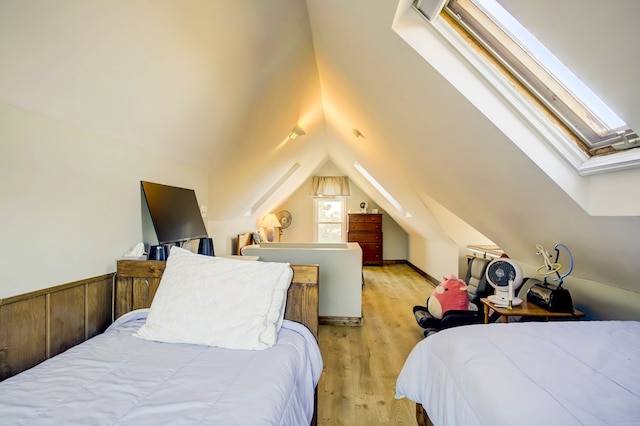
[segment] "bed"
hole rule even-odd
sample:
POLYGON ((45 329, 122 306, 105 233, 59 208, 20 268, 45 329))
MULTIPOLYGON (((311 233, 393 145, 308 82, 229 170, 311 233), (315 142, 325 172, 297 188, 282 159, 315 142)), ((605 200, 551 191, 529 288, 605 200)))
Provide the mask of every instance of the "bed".
POLYGON ((249 247, 259 247, 261 242, 267 242, 266 236, 261 230, 254 232, 249 232, 241 234, 238 234, 236 239, 237 243, 236 251, 236 255, 240 256, 244 255, 244 248, 249 247))
MULTIPOLYGON (((284 319, 285 312, 293 312, 292 317, 304 307, 285 305, 293 273, 288 264, 271 264, 204 257, 173 248, 150 308, 133 310, 119 317, 105 332, 0 383, 0 409, 3 424, 240 424, 293 425, 310 424, 313 420, 316 386, 322 370, 322 360, 315 335, 305 325, 284 319), (228 299, 233 293, 244 295, 236 300, 228 299)), ((309 297, 309 302, 315 305, 317 316, 317 298, 309 297)))
POLYGON ((442 331, 421 341, 410 353, 396 382, 396 398, 405 397, 417 403, 417 417, 419 425, 430 421, 435 425, 551 425, 589 425, 640 424, 640 321, 557 321, 463 326, 442 331))

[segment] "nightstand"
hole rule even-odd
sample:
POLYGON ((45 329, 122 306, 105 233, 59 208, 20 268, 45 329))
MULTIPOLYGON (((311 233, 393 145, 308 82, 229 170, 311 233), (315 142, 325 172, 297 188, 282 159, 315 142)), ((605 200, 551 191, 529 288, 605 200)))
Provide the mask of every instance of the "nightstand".
POLYGON ((578 319, 584 317, 584 313, 575 309, 572 313, 558 312, 554 312, 548 311, 536 305, 523 300, 522 304, 511 309, 504 307, 499 307, 495 305, 487 298, 481 298, 481 302, 484 306, 484 322, 486 325, 489 321, 489 313, 491 309, 500 315, 503 323, 508 323, 508 316, 536 317, 543 318, 547 321, 551 318, 559 318, 578 319))

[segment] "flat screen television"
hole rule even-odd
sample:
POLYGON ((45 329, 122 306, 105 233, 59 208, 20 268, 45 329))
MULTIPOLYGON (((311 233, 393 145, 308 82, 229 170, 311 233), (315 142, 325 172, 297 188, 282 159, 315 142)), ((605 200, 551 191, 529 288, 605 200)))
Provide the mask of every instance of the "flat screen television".
POLYGON ((143 241, 147 246, 174 243, 181 243, 186 241, 208 237, 206 228, 194 190, 144 181, 141 181, 142 214, 143 226, 143 241))

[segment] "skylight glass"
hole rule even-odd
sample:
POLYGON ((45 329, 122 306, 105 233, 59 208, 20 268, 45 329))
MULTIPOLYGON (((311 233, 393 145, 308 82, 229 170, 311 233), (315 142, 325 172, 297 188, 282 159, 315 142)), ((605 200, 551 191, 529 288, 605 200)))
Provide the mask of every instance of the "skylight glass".
POLYGON ((445 9, 461 26, 470 35, 554 115, 584 144, 584 150, 591 155, 610 151, 614 149, 625 149, 634 147, 638 144, 635 132, 573 73, 506 10, 495 0, 450 0, 445 9))
POLYGON ((612 130, 626 126, 625 122, 614 112, 557 58, 534 36, 513 17, 510 13, 494 0, 470 0, 484 11, 486 15, 496 23, 506 33, 538 62, 554 77, 580 100, 612 130))
POLYGON ((373 186, 380 192, 380 194, 400 212, 403 212, 403 209, 399 202, 368 172, 364 167, 355 161, 354 166, 367 180, 373 186))

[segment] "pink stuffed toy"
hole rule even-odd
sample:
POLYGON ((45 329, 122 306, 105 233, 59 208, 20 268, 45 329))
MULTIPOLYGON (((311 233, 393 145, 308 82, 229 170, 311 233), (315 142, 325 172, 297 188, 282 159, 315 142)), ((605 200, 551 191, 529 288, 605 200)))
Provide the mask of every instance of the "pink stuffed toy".
POLYGON ((441 319, 444 313, 450 310, 467 310, 469 303, 467 289, 467 284, 462 280, 453 275, 448 278, 443 277, 444 281, 439 284, 433 291, 428 300, 428 310, 431 315, 436 318, 441 319))

